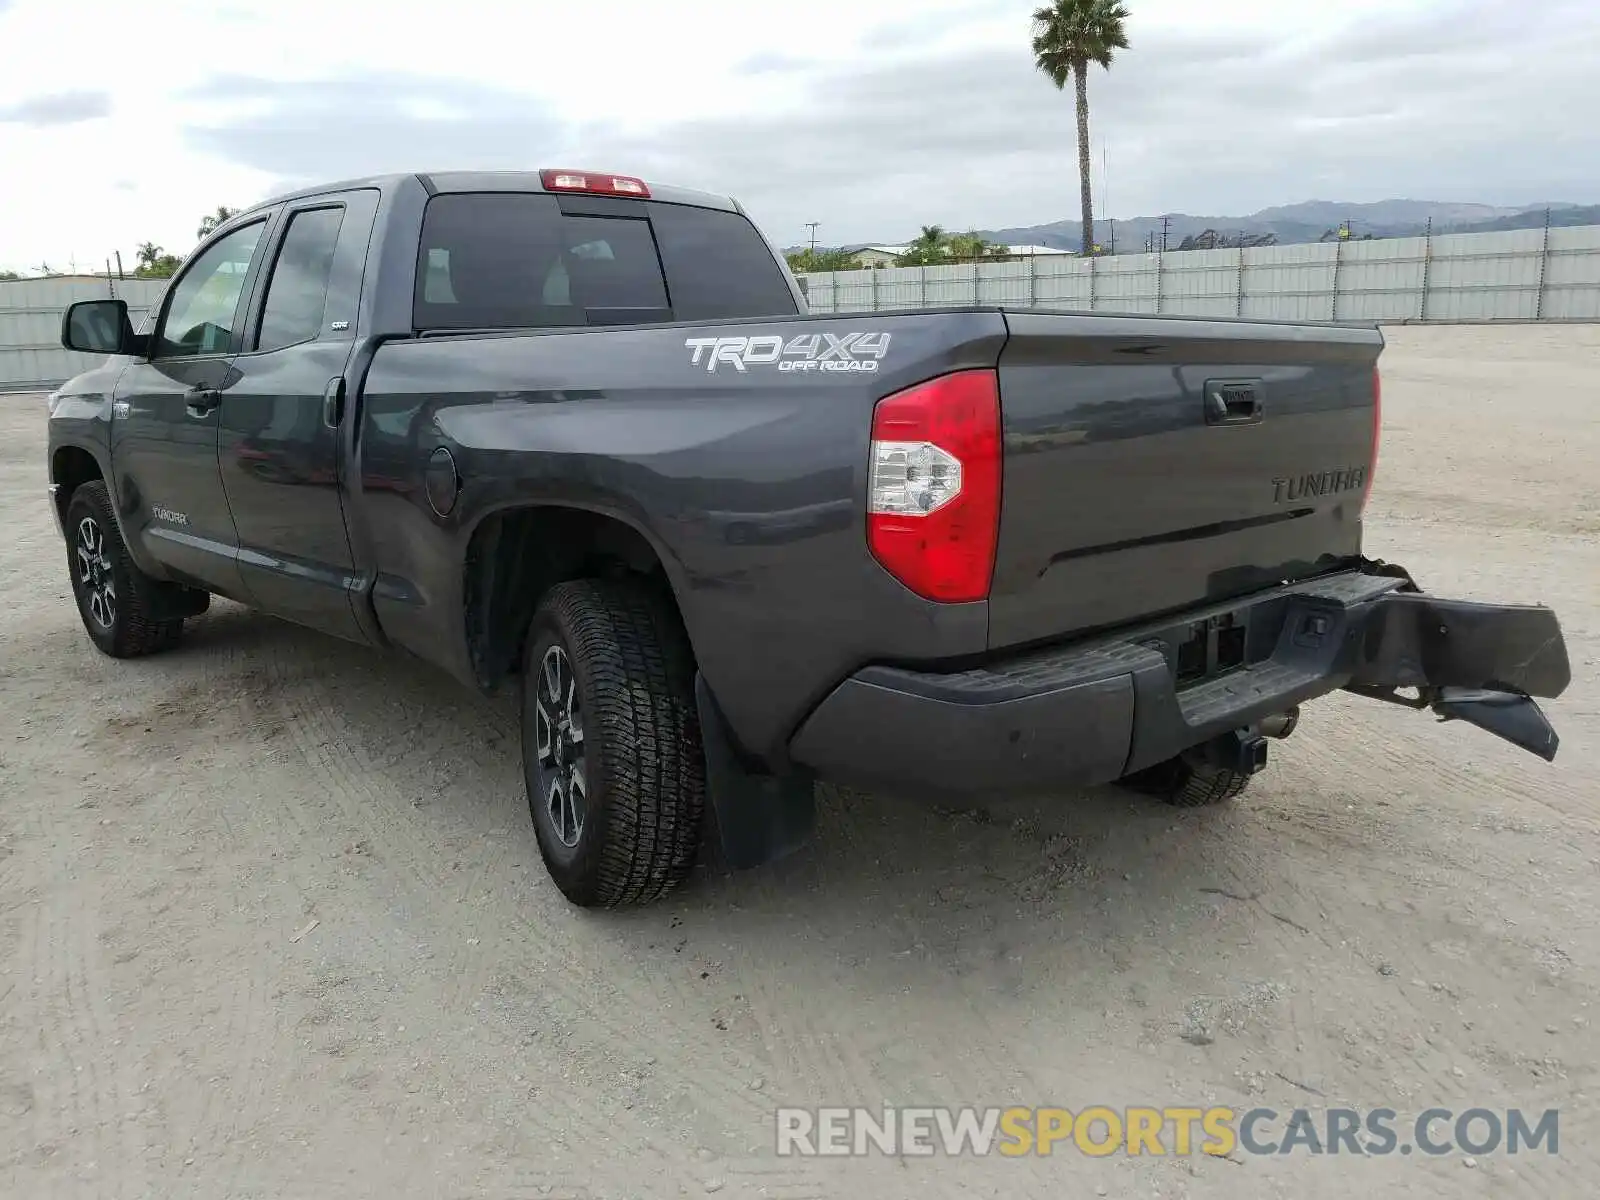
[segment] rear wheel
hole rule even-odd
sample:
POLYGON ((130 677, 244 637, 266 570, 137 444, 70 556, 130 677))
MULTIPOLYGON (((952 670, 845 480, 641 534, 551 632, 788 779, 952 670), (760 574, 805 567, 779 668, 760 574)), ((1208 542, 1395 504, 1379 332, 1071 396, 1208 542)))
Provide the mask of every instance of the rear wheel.
POLYGON ((1141 793, 1156 797, 1176 807, 1189 808, 1213 806, 1231 801, 1245 791, 1251 779, 1250 775, 1230 769, 1194 764, 1178 756, 1126 777, 1121 783, 1141 793))
POLYGON ((71 581, 83 624, 92 641, 103 653, 120 658, 136 657, 167 649, 181 638, 183 618, 163 615, 164 590, 175 587, 149 577, 137 567, 126 549, 105 482, 95 481, 81 485, 71 496, 65 520, 71 581))
POLYGON ((652 902, 682 881, 692 868, 701 831, 705 794, 704 764, 693 693, 693 666, 687 640, 668 602, 642 583, 581 580, 555 586, 537 610, 524 650, 522 686, 522 734, 524 769, 531 812, 543 860, 564 896, 577 905, 607 907, 652 902))

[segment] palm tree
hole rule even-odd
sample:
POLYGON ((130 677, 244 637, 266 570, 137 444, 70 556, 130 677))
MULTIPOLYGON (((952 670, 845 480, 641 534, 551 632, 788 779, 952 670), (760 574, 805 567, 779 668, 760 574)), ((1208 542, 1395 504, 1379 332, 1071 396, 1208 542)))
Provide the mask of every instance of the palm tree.
POLYGON ((159 261, 163 254, 163 249, 152 242, 148 241, 139 245, 136 251, 137 259, 141 268, 148 269, 154 269, 159 261))
POLYGON ((197 238, 202 240, 221 225, 238 213, 240 210, 223 205, 217 208, 215 213, 203 217, 197 231, 197 238))
POLYGON ((897 257, 896 264, 900 266, 923 266, 937 264, 947 256, 949 238, 940 225, 922 226, 919 236, 909 243, 904 254, 897 257))
POLYGON ((1082 254, 1091 255, 1094 247, 1087 86, 1087 71, 1091 62, 1109 70, 1114 51, 1128 47, 1125 23, 1130 13, 1120 0, 1055 0, 1034 11, 1032 47, 1038 69, 1049 77, 1058 89, 1064 90, 1069 77, 1075 85, 1082 210, 1082 254))

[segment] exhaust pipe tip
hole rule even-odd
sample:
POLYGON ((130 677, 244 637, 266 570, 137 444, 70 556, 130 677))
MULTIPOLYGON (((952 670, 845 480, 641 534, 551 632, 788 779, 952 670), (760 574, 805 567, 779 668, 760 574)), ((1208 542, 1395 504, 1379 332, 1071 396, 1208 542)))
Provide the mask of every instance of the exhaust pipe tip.
POLYGON ((1258 725, 1258 730, 1261 735, 1276 739, 1283 739, 1289 737, 1297 727, 1300 711, 1297 705, 1284 712, 1264 718, 1258 725))

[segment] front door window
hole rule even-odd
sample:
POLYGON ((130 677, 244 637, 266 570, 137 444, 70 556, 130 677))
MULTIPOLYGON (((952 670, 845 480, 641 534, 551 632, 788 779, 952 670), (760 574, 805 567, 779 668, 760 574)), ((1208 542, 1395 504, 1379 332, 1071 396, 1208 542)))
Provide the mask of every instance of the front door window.
POLYGON ((255 249, 266 223, 259 222, 240 228, 208 247, 187 269, 176 284, 157 338, 156 354, 159 358, 231 353, 236 347, 236 315, 255 249))

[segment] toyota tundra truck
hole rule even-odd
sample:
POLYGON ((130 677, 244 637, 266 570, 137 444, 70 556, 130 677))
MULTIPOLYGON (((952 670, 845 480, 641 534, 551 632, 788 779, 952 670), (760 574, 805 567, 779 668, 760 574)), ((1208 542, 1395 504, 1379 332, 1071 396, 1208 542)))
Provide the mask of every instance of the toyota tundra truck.
POLYGON ((474 689, 517 688, 531 819, 548 873, 576 905, 649 902, 685 878, 702 844, 739 869, 796 847, 812 828, 816 780, 939 796, 1041 793, 1123 780, 1180 805, 1214 804, 1239 794, 1310 700, 1341 689, 1476 725, 1550 760, 1558 739, 1532 697, 1559 696, 1571 675, 1559 621, 1548 608, 1439 599, 1361 549, 1381 430, 1378 328, 976 307, 813 316, 784 261, 735 200, 590 170, 408 175, 324 185, 267 202, 227 220, 196 249, 136 331, 121 300, 78 302, 63 315, 63 345, 109 358, 49 397, 49 489, 78 609, 92 643, 115 658, 167 650, 217 595, 333 636, 426 659, 474 689))

